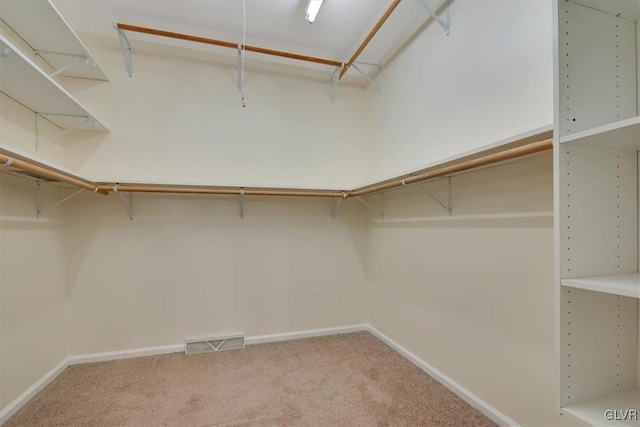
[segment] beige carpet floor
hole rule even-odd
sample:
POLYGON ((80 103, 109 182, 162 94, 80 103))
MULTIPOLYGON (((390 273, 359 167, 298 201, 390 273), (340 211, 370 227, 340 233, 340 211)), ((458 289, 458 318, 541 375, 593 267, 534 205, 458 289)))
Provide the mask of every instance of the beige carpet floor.
POLYGON ((67 369, 9 421, 6 426, 329 426, 494 426, 489 420, 368 332, 360 332, 331 336, 249 346, 244 349, 205 354, 185 355, 181 353, 72 366, 67 369))

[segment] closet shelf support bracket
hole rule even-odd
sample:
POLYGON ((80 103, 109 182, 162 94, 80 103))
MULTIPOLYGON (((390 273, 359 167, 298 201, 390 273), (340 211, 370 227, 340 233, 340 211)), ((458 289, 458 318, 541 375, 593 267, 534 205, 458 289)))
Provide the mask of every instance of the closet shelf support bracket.
POLYGON ((118 28, 117 24, 115 22, 113 27, 117 30, 120 43, 122 49, 126 67, 129 77, 132 77, 133 72, 132 55, 132 48, 129 40, 126 34, 122 29, 118 28))
POLYGON ((71 62, 63 67, 54 71, 53 73, 49 74, 50 77, 54 77, 59 74, 67 70, 80 63, 85 62, 92 68, 96 67, 96 61, 90 62, 88 57, 85 55, 79 55, 60 52, 49 51, 45 50, 35 50, 34 52, 36 56, 39 56, 45 59, 45 55, 52 55, 63 56, 71 58, 71 62))
POLYGON ((239 215, 241 220, 243 220, 244 216, 244 201, 245 193, 244 188, 241 188, 240 192, 239 207, 239 215))
POLYGON ((449 216, 452 216, 452 185, 451 176, 447 177, 448 185, 448 199, 446 204, 437 197, 432 193, 421 185, 418 183, 418 187, 435 201, 444 209, 446 210, 449 216))
POLYGON ((381 95, 382 91, 382 75, 381 66, 378 64, 358 62, 354 62, 351 66, 360 74, 370 82, 377 90, 381 95), (370 78, 368 74, 363 72, 356 64, 360 64, 369 65, 378 68, 378 81, 377 83, 370 78))
POLYGON ((381 206, 380 210, 377 209, 370 204, 364 200, 359 196, 354 197, 367 207, 378 214, 383 220, 384 218, 384 213, 385 215, 384 206, 384 198, 383 193, 380 193, 381 202, 381 206))
POLYGON ((36 151, 39 151, 40 148, 75 130, 79 129, 87 125, 94 128, 96 124, 89 116, 80 116, 64 114, 47 113, 37 112, 35 114, 35 121, 36 151), (68 117, 74 119, 83 119, 83 120, 68 128, 64 129, 60 132, 49 138, 44 140, 40 138, 40 129, 39 118, 47 118, 48 116, 61 117, 68 117))
POLYGON ((42 215, 45 210, 50 210, 60 205, 73 198, 84 191, 84 189, 80 189, 76 191, 56 202, 46 208, 42 208, 42 204, 40 194, 40 190, 41 184, 40 180, 37 180, 36 185, 36 215, 37 219, 40 219, 42 215))
POLYGON ((337 217, 340 205, 342 201, 343 200, 347 198, 346 192, 343 192, 342 197, 332 197, 331 200, 331 215, 334 220, 337 217))
POLYGON ((450 33, 450 0, 443 0, 446 8, 446 23, 437 15, 436 11, 427 4, 427 0, 418 0, 423 7, 429 14, 445 31, 448 36, 450 33))
POLYGON ((116 184, 113 188, 113 190, 119 197, 131 221, 132 220, 134 219, 133 200, 133 192, 129 192, 129 195, 128 202, 122 192, 118 192, 118 187, 116 184))
POLYGON ((330 88, 330 100, 332 104, 333 104, 335 97, 336 89, 338 84, 340 80, 340 75, 342 71, 345 67, 345 63, 343 63, 338 67, 336 67, 336 68, 331 75, 330 80, 331 83, 330 88))
POLYGON ((244 58, 243 51, 243 46, 240 44, 238 44, 237 51, 238 51, 238 55, 237 70, 238 73, 237 82, 238 91, 241 92, 243 91, 243 86, 242 75, 244 58))

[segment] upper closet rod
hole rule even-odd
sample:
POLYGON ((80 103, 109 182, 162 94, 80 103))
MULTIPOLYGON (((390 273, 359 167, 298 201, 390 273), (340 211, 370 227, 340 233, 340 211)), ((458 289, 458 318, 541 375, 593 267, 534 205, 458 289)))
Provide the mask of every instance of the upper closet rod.
POLYGON ((12 167, 35 175, 44 179, 49 179, 54 181, 67 183, 75 187, 102 194, 107 196, 108 192, 99 188, 98 184, 61 173, 52 168, 49 168, 15 158, 0 153, 0 169, 3 167, 12 167))
POLYGON ((147 34, 176 39, 212 45, 234 49, 238 49, 242 48, 246 51, 263 54, 298 60, 320 64, 336 67, 342 66, 342 62, 281 51, 263 48, 247 45, 243 46, 236 43, 207 38, 166 31, 119 23, 116 23, 116 29, 147 34))
POLYGON ((399 4, 400 4, 401 0, 394 0, 383 15, 378 21, 374 27, 366 37, 346 64, 340 73, 339 78, 340 80, 357 59, 362 52, 367 46, 389 17, 399 4))

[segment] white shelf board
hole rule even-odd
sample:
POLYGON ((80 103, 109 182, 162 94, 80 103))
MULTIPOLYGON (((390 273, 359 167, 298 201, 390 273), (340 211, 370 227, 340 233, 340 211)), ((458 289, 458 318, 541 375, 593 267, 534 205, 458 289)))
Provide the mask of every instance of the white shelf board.
POLYGON ((565 286, 618 295, 637 298, 640 298, 640 273, 623 274, 599 276, 565 279, 561 279, 561 284, 565 286))
POLYGON ((429 170, 441 167, 468 157, 480 156, 484 153, 492 150, 504 148, 504 149, 513 148, 520 145, 537 140, 544 134, 548 134, 548 138, 552 138, 553 124, 544 126, 484 145, 446 157, 442 158, 416 168, 396 172, 374 180, 364 182, 354 187, 354 189, 366 187, 379 184, 384 181, 396 179, 400 176, 406 175, 406 176, 423 173, 429 170))
POLYGON ((636 116, 628 119, 590 129, 566 136, 560 139, 561 144, 575 144, 614 149, 631 150, 637 151, 640 150, 640 116, 636 116))
POLYGON ((48 161, 37 156, 18 149, 10 145, 0 141, 0 154, 6 155, 6 156, 36 164, 43 167, 53 170, 62 174, 70 176, 80 180, 96 182, 91 178, 84 176, 82 177, 77 175, 77 173, 69 169, 63 167, 53 162, 48 161))
POLYGON ((35 112, 66 115, 70 117, 50 116, 46 118, 62 128, 69 128, 83 121, 80 117, 87 116, 96 126, 86 124, 78 129, 85 130, 108 131, 107 127, 98 120, 70 94, 23 53, 8 41, 4 36, 0 35, 0 52, 10 49, 9 53, 5 56, 0 56, 0 91, 4 93, 35 112))
POLYGON ((607 420, 604 412, 610 410, 617 411, 614 415, 623 419, 625 410, 635 410, 640 418, 640 390, 637 388, 634 389, 615 393, 583 402, 563 407, 563 411, 581 419, 595 426, 616 426, 620 427, 633 426, 637 427, 640 426, 640 420, 636 419, 631 419, 625 420, 621 419, 615 420, 607 420))
MULTIPOLYGON (((87 57, 88 61, 80 62, 60 74, 65 76, 85 78, 99 80, 110 80, 97 64, 85 46, 56 8, 49 0, 31 0, 27 1, 0 1, 0 18, 16 32, 33 50, 56 52, 87 57)), ((43 54, 45 60, 57 70, 61 69, 73 61, 71 57, 59 55, 43 54)))

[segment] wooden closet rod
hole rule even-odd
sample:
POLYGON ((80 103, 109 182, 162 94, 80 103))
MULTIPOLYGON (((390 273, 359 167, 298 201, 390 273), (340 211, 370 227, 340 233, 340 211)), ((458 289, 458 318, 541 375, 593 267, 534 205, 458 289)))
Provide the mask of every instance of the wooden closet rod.
POLYGON ((244 194, 242 187, 183 186, 145 184, 127 183, 120 184, 112 183, 99 183, 100 191, 113 191, 116 186, 118 191, 129 192, 198 194, 229 195, 266 196, 328 197, 338 197, 343 198, 358 197, 389 190, 424 181, 514 159, 547 150, 552 149, 552 131, 546 131, 539 134, 528 137, 512 144, 524 144, 514 148, 483 155, 481 153, 461 159, 455 163, 418 173, 400 176, 391 180, 355 189, 351 191, 296 189, 286 189, 244 188, 244 194))
POLYGON ((44 179, 48 179, 69 184, 75 187, 102 194, 107 195, 108 191, 100 189, 98 184, 60 173, 52 168, 48 168, 37 164, 22 160, 2 154, 0 154, 0 169, 3 167, 12 167, 35 175, 44 179))
POLYGON ((281 189, 271 189, 249 188, 235 187, 185 186, 159 185, 145 184, 135 184, 99 183, 99 189, 105 191, 114 191, 114 188, 121 192, 137 192, 160 193, 191 194, 232 195, 263 196, 285 196, 308 197, 342 197, 344 192, 328 190, 281 189))
POLYGON ((313 189, 259 188, 227 187, 176 185, 165 184, 161 185, 133 183, 101 183, 97 184, 77 177, 66 175, 52 168, 16 158, 0 153, 0 168, 10 166, 41 177, 65 183, 94 192, 105 194, 115 191, 132 192, 195 194, 265 196, 326 197, 337 197, 341 198, 358 197, 402 187, 412 184, 510 160, 551 149, 552 145, 552 131, 545 131, 510 143, 510 145, 522 144, 515 147, 492 153, 500 147, 485 151, 490 154, 479 153, 423 172, 399 176, 391 180, 382 182, 348 191, 313 189))
POLYGON ((356 189, 348 193, 348 197, 357 197, 397 188, 416 183, 448 175, 454 174, 480 167, 510 160, 551 149, 553 146, 551 137, 543 140, 534 142, 518 147, 472 159, 451 165, 442 167, 429 171, 412 175, 408 175, 403 178, 397 178, 387 182, 366 187, 356 189))
MULTIPOLYGON (((230 42, 190 35, 149 28, 141 27, 127 24, 117 23, 116 27, 121 30, 129 31, 164 37, 194 42, 234 49, 238 49, 241 45, 237 43, 230 42)), ((281 57, 291 59, 338 67, 342 66, 342 62, 281 51, 263 48, 247 45, 242 46, 245 51, 281 57)))
POLYGON ((352 56, 347 63, 346 63, 339 76, 340 80, 357 59, 362 52, 367 46, 376 34, 392 13, 400 3, 401 0, 394 0, 383 15, 378 21, 374 27, 366 37, 352 56))

